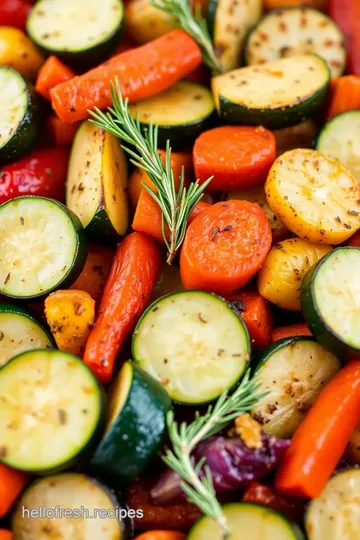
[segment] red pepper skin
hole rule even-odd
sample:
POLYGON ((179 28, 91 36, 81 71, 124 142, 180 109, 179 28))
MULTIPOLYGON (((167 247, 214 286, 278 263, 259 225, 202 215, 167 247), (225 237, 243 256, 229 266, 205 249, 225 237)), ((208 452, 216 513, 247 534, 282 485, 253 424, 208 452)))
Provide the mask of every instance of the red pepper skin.
POLYGON ((242 501, 258 504, 268 507, 283 514, 290 519, 298 522, 302 521, 304 514, 305 502, 299 499, 288 497, 278 492, 270 486, 254 481, 248 487, 243 496, 242 501))
POLYGON ((29 195, 43 196, 56 199, 63 202, 65 193, 65 183, 67 172, 67 168, 69 157, 69 150, 62 148, 35 150, 26 157, 16 162, 3 167, 0 171, 0 204, 18 196, 29 195))
POLYGON ((1 0, 0 5, 0 25, 11 26, 18 28, 25 31, 27 18, 29 12, 33 5, 29 1, 23 0, 1 0))
POLYGON ((346 46, 348 53, 348 73, 360 76, 360 4, 359 0, 329 0, 329 16, 335 21, 342 31, 344 33, 346 46))

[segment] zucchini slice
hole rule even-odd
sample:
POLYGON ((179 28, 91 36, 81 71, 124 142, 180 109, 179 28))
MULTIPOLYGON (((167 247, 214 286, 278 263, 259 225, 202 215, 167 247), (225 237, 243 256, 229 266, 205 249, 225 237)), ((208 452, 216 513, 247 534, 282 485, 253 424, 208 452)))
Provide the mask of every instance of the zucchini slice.
POLYGON ((127 516, 128 512, 125 506, 114 491, 110 490, 98 481, 83 474, 73 473, 66 473, 40 479, 32 483, 21 496, 12 517, 12 528, 15 540, 54 540, 58 539, 85 540, 129 540, 132 536, 132 520, 127 516))
POLYGON ((166 143, 169 138, 172 149, 179 149, 191 146, 200 133, 211 126, 211 122, 215 107, 211 93, 207 88, 197 83, 189 81, 179 81, 167 90, 129 106, 130 113, 134 118, 137 114, 142 127, 146 128, 151 122, 158 127, 158 139, 159 147, 166 149, 166 143))
POLYGON ((90 470, 104 478, 112 479, 121 485, 125 485, 134 482, 158 450, 163 442, 166 429, 166 415, 171 406, 171 401, 167 393, 156 380, 133 363, 127 361, 115 378, 110 389, 108 416, 105 432, 89 464, 90 470))
POLYGON ((246 36, 251 27, 258 21, 262 13, 262 0, 249 0, 245 1, 223 0, 209 0, 207 4, 207 11, 206 16, 209 29, 212 35, 215 52, 222 64, 225 73, 236 68, 241 64, 241 59, 244 42, 246 36))
POLYGON ((317 54, 326 61, 333 78, 342 76, 346 66, 346 51, 344 43, 344 37, 339 27, 329 17, 312 7, 299 7, 274 10, 265 15, 249 35, 245 48, 245 61, 247 65, 263 64, 280 58, 309 53, 317 54))
POLYGON ((15 161, 28 154, 31 150, 39 133, 40 126, 39 107, 37 98, 33 89, 25 80, 20 73, 9 67, 0 66, 0 92, 1 98, 0 121, 0 165, 15 161))
POLYGON ((261 399, 252 410, 252 414, 263 426, 264 432, 283 438, 288 438, 292 436, 322 389, 341 368, 339 360, 331 353, 324 349, 312 337, 295 337, 282 339, 261 351, 255 371, 259 373, 259 378, 263 391, 269 394, 261 399))
POLYGON ((53 54, 72 64, 77 64, 82 67, 88 63, 95 64, 110 55, 119 43, 121 36, 124 14, 122 0, 72 0, 38 0, 36 4, 30 13, 27 22, 27 31, 32 40, 37 44, 44 53, 49 55, 53 54))
POLYGON ((327 101, 330 77, 330 73, 324 60, 315 55, 309 54, 277 60, 264 65, 259 65, 242 68, 212 78, 212 89, 218 113, 225 122, 231 124, 262 125, 267 128, 274 129, 281 128, 297 124, 320 113, 327 101))
POLYGON ((302 311, 312 333, 322 345, 340 356, 347 352, 360 357, 360 335, 359 331, 360 301, 359 279, 360 271, 360 248, 352 247, 342 247, 336 249, 327 255, 309 270, 304 279, 301 289, 301 305, 302 311))
POLYGON ((10 359, 25 351, 36 349, 54 348, 55 344, 50 331, 36 313, 24 307, 6 303, 0 303, 0 367, 7 363, 10 359))
POLYGON ((225 390, 233 387, 240 379, 248 364, 250 353, 250 339, 245 325, 241 319, 221 297, 205 292, 188 290, 163 297, 152 304, 139 320, 133 335, 132 352, 134 360, 164 386, 173 400, 183 404, 195 404, 206 403, 215 399, 225 390))
POLYGON ((338 160, 349 169, 360 183, 360 147, 359 143, 360 137, 360 110, 352 110, 337 115, 327 122, 319 133, 316 143, 316 149, 320 152, 338 160))
MULTIPOLYGON (((231 503, 223 505, 223 512, 227 520, 231 534, 230 538, 245 538, 249 540, 306 540, 299 527, 295 524, 291 522, 284 516, 267 507, 252 503, 244 502, 242 503, 231 503)), ((188 540, 221 540, 222 536, 220 529, 216 521, 209 517, 201 517, 195 524, 188 534, 188 540)))
POLYGON ((360 469, 354 468, 336 474, 329 481, 319 497, 312 500, 309 504, 305 519, 305 524, 308 540, 358 540, 360 523, 359 510, 360 474, 360 469))
POLYGON ((31 196, 25 196, 12 199, 0 206, 0 243, 1 247, 0 262, 0 293, 8 297, 20 299, 35 300, 45 296, 53 290, 60 287, 65 288, 74 282, 82 270, 86 259, 87 244, 83 228, 78 218, 60 202, 43 197, 31 196))
POLYGON ((126 233, 128 225, 127 172, 127 163, 125 154, 116 138, 111 134, 93 125, 86 121, 81 124, 73 142, 69 165, 66 192, 66 204, 79 218, 88 235, 101 241, 116 242, 126 233))
POLYGON ((0 425, 1 459, 4 463, 17 469, 42 474, 56 472, 68 467, 86 455, 97 440, 104 424, 104 391, 84 362, 71 354, 55 350, 35 350, 23 353, 14 358, 0 369, 0 425))
POLYGON ((265 189, 267 200, 272 210, 291 231, 302 238, 311 242, 328 244, 332 245, 344 242, 353 235, 360 226, 360 184, 351 174, 349 170, 336 160, 310 149, 296 149, 282 154, 274 163, 265 184, 265 189))

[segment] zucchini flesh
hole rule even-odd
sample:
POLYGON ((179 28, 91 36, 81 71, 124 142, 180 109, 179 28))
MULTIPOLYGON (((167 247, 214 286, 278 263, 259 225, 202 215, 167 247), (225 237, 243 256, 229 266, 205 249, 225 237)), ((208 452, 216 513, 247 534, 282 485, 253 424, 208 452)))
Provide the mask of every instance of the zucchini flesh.
POLYGON ((38 108, 36 98, 34 94, 21 74, 9 67, 0 66, 0 92, 1 98, 0 121, 0 163, 4 164, 10 161, 14 161, 29 153, 36 139, 39 129, 38 108))
POLYGON ((339 28, 331 19, 321 12, 309 7, 300 7, 275 10, 266 15, 251 32, 247 41, 245 52, 246 63, 250 65, 266 63, 280 58, 309 53, 317 54, 326 61, 333 77, 340 77, 346 68, 346 50, 344 44, 344 38, 339 28))
POLYGON ((329 82, 329 71, 325 62, 317 56, 310 54, 276 60, 264 65, 259 65, 242 68, 214 77, 212 81, 212 88, 217 110, 221 117, 231 124, 243 123, 251 125, 262 125, 271 129, 280 128, 299 123, 316 114, 322 109, 326 100, 329 82))
POLYGON ((10 466, 21 470, 43 474, 60 470, 69 466, 88 453, 98 436, 103 424, 103 391, 94 376, 81 360, 72 355, 58 351, 35 350, 23 353, 10 361, 0 369, 0 424, 1 460, 10 466))
POLYGON ((167 90, 129 106, 130 114, 135 118, 138 114, 138 119, 145 129, 151 122, 158 127, 158 131, 159 145, 164 149, 168 138, 173 148, 178 148, 191 144, 200 133, 208 126, 209 120, 213 113, 215 108, 211 92, 205 87, 197 83, 189 81, 179 81, 167 90))
POLYGON ((102 240, 117 240, 126 233, 128 226, 127 173, 127 165, 125 155, 116 138, 109 133, 85 121, 80 127, 76 135, 72 148, 68 172, 66 194, 66 204, 79 218, 88 233, 102 240))
POLYGON ((215 295, 199 291, 185 291, 163 297, 151 305, 139 321, 134 333, 132 350, 134 360, 146 371, 162 384, 172 399, 180 403, 191 404, 205 403, 217 398, 225 390, 231 388, 238 382, 247 366, 250 352, 250 342, 246 328, 242 320, 223 299, 215 295))
POLYGON ((243 0, 235 2, 232 0, 209 0, 207 7, 207 19, 213 35, 213 41, 215 52, 222 64, 224 72, 237 68, 240 64, 242 50, 245 38, 251 27, 257 22, 261 15, 262 11, 262 0, 243 0))
MULTIPOLYGON (((245 538, 248 540, 306 540, 298 526, 291 522, 282 515, 266 507, 255 504, 245 503, 232 503, 223 505, 223 512, 227 520, 231 533, 230 538, 236 539, 245 538)), ((208 517, 203 517, 195 524, 189 533, 188 540, 221 540, 222 536, 219 526, 216 521, 208 517)))
POLYGON ((360 336, 359 332, 360 298, 359 276, 360 272, 360 248, 346 247, 335 250, 318 263, 317 267, 305 277, 302 294, 302 304, 304 315, 315 332, 315 337, 331 350, 343 352, 348 348, 354 354, 360 355, 360 336), (310 296, 309 300, 303 297, 310 288, 310 296))
POLYGON ((359 502, 360 480, 360 470, 355 468, 338 473, 330 479, 320 496, 311 501, 306 514, 305 523, 306 530, 309 540, 357 540, 359 536, 360 512, 359 502))
POLYGON ((78 277, 85 263, 86 253, 86 241, 81 224, 76 216, 68 211, 65 206, 54 200, 41 197, 26 196, 13 199, 0 207, 0 243, 1 247, 0 270, 0 294, 15 298, 25 298, 32 299, 41 297, 62 285, 64 288, 78 277))
POLYGON ((45 325, 37 320, 36 314, 25 308, 0 303, 0 367, 6 363, 13 357, 28 350, 39 349, 52 348, 54 344, 52 337, 45 327, 45 325))
POLYGON ((123 6, 121 0, 104 0, 100 3, 96 0, 39 0, 30 13, 27 24, 27 30, 30 36, 37 45, 50 54, 54 53, 61 56, 61 52, 66 57, 78 55, 83 52, 96 54, 96 49, 100 47, 103 57, 109 52, 109 41, 115 41, 110 50, 114 48, 120 37, 118 34, 123 20, 123 6))
POLYGON ((118 484, 125 485, 137 479, 150 460, 157 452, 162 444, 166 428, 166 415, 170 408, 172 402, 166 392, 157 381, 133 363, 126 362, 115 378, 110 388, 108 413, 105 431, 89 464, 89 468, 98 475, 113 481, 115 479, 118 484))
POLYGON ((20 498, 12 519, 13 536, 18 540, 50 540, 62 539, 81 540, 125 540, 129 535, 131 526, 122 516, 120 520, 120 511, 124 512, 125 508, 117 499, 114 493, 94 479, 83 474, 67 473, 41 479, 30 485, 20 498), (44 514, 46 510, 50 512, 54 511, 53 517, 47 518, 44 514), (31 511, 39 513, 37 518, 31 517, 31 511), (104 516, 99 515, 100 511, 106 512, 104 516), (64 512, 68 509, 68 515, 64 512))
POLYGON ((316 145, 317 150, 339 161, 348 168, 360 183, 360 111, 347 111, 336 116, 325 124, 318 137, 316 145))
POLYGON ((263 425, 264 432, 283 438, 288 438, 292 436, 322 389, 341 368, 339 360, 331 353, 322 348, 315 340, 309 337, 295 337, 282 340, 267 348, 262 351, 257 369, 262 390, 269 393, 256 404, 252 411, 253 416, 263 425))

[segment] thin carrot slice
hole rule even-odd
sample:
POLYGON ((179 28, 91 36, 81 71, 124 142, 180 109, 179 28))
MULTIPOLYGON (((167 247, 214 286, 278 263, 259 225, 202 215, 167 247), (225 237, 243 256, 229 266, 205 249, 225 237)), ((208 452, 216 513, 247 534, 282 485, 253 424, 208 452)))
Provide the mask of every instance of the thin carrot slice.
POLYGON ((271 310, 266 301, 257 291, 247 290, 249 291, 241 291, 227 297, 227 299, 235 310, 237 311, 244 321, 248 329, 252 345, 255 348, 262 348, 266 346, 270 343, 273 323, 271 310))
POLYGON ((190 289, 197 288, 225 295, 231 294, 244 285, 257 273, 271 247, 271 230, 266 214, 257 204, 246 201, 229 201, 218 203, 200 213, 189 226, 186 234, 180 257, 180 268, 182 280, 185 287, 190 289))
POLYGON ((193 153, 196 176, 202 184, 211 176, 214 177, 209 186, 210 190, 225 191, 250 188, 264 182, 269 171, 276 157, 276 145, 275 138, 272 132, 262 127, 238 126, 221 126, 202 133, 195 142, 193 153))
POLYGON ((158 93, 168 88, 192 71, 201 64, 201 52, 198 46, 192 38, 182 30, 174 30, 169 33, 140 47, 125 52, 84 74, 58 86, 51 90, 51 97, 52 105, 59 117, 66 122, 72 122, 88 118, 88 111, 97 107, 102 109, 111 106, 110 82, 114 82, 117 76, 120 83, 123 97, 128 98, 130 102, 135 102, 158 93))
POLYGON ((28 480, 28 475, 20 471, 15 470, 0 462, 0 518, 4 517, 9 511, 20 494, 26 485, 28 480))
POLYGON ((291 444, 277 473, 275 481, 275 487, 286 494, 301 497, 315 497, 319 496, 344 452, 354 430, 360 422, 360 361, 354 360, 347 364, 326 386, 319 395, 309 412, 293 436, 291 444))
POLYGON ((280 340, 284 338, 296 336, 312 336, 311 332, 305 323, 299 323, 274 329, 271 336, 271 341, 274 342, 280 340))
POLYGON ((75 77, 76 74, 60 60, 55 56, 50 56, 45 62, 39 71, 36 83, 36 91, 44 97, 45 99, 50 100, 50 90, 60 84, 68 81, 75 77))

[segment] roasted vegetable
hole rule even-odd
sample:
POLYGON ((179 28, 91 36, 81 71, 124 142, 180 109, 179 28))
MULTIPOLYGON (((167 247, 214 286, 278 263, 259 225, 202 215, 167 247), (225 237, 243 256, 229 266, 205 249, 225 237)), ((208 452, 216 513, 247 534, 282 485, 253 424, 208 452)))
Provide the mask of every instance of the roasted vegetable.
POLYGON ((167 14, 152 5, 149 0, 130 0, 127 4, 125 9, 126 25, 128 30, 137 43, 142 44, 153 40, 169 32, 173 29, 173 19, 167 14))
POLYGON ((35 79, 45 59, 41 54, 37 48, 26 34, 20 30, 16 28, 8 26, 0 26, 0 65, 4 65, 12 67, 19 72, 25 77, 31 80, 35 79))

